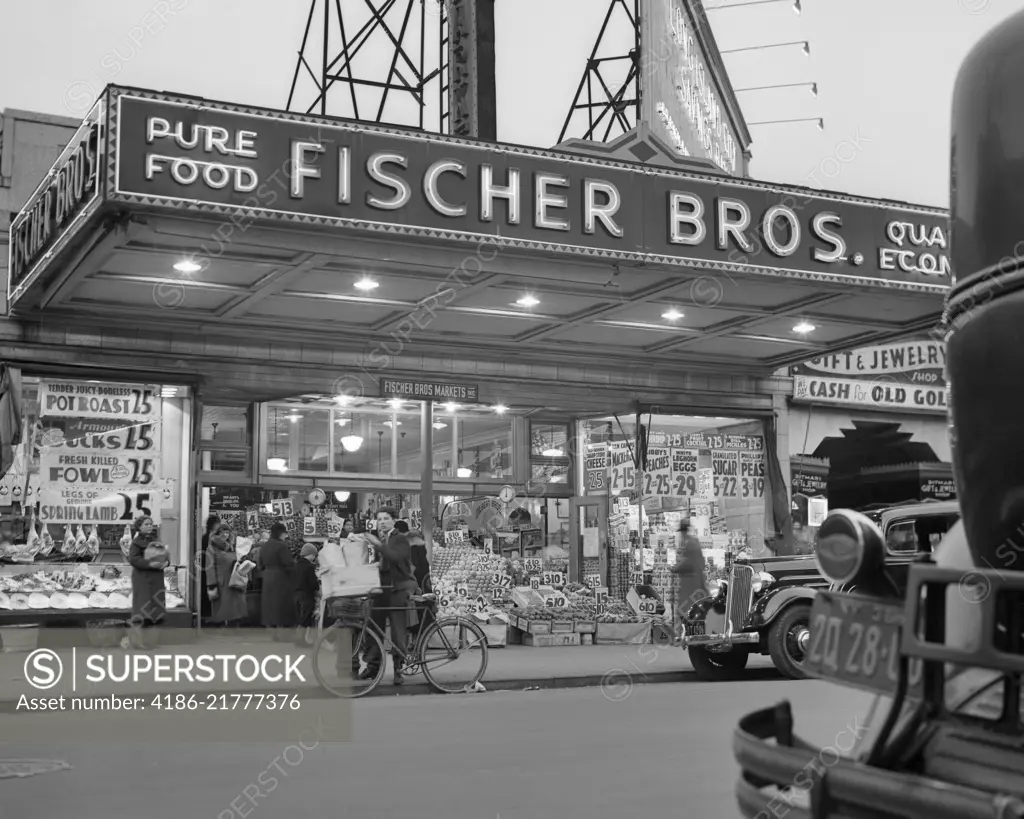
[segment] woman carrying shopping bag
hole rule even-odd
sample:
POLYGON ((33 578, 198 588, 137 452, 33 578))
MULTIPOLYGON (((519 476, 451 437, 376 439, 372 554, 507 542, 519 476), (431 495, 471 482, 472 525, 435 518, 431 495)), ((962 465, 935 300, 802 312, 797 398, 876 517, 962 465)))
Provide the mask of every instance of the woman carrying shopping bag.
POLYGON ((211 622, 228 626, 238 626, 248 614, 245 593, 248 576, 244 571, 245 567, 239 564, 230 530, 221 523, 210 537, 207 555, 207 592, 211 602, 211 622))

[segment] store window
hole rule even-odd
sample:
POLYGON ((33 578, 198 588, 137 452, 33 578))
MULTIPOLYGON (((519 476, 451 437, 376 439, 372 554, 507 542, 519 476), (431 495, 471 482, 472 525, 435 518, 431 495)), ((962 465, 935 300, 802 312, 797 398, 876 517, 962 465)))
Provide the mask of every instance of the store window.
POLYGON ((637 433, 635 419, 598 418, 580 422, 578 465, 582 494, 607 495, 635 508, 637 524, 631 529, 647 536, 652 532, 650 520, 663 512, 670 512, 673 523, 683 516, 689 517, 694 531, 706 549, 714 550, 713 558, 728 549, 759 551, 764 544, 765 476, 764 426, 762 421, 691 416, 652 415, 641 418, 648 431, 647 470, 637 469, 637 433), (639 515, 638 494, 644 497, 645 514, 639 515))
POLYGON ((532 484, 564 485, 566 491, 570 491, 570 475, 572 442, 569 435, 570 425, 530 421, 530 471, 532 484))
POLYGON ((108 609, 124 617, 131 604, 131 570, 127 563, 131 525, 138 516, 151 516, 157 528, 157 541, 166 545, 171 565, 165 573, 168 609, 184 608, 188 597, 189 531, 187 513, 191 442, 191 397, 188 387, 100 381, 25 377, 23 384, 23 435, 13 464, 0 483, 0 590, 14 599, 14 609, 89 611, 108 609))
POLYGON ((249 406, 231 406, 203 405, 200 426, 200 469, 204 472, 229 473, 241 475, 250 473, 251 442, 251 410, 249 406))
MULTIPOLYGON (((352 399, 343 405, 324 399, 303 399, 264 406, 264 473, 318 473, 419 478, 422 468, 422 403, 392 399, 352 399)), ((512 476, 512 418, 485 406, 436 405, 432 422, 433 465, 436 476, 471 481, 504 480, 512 476)))

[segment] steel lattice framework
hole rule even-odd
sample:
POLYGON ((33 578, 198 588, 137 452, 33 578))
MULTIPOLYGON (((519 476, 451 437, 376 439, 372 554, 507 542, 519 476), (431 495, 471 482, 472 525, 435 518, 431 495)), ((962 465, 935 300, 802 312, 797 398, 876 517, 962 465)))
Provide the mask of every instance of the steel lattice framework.
POLYGON ((559 142, 572 137, 605 142, 627 133, 635 127, 639 120, 642 94, 640 0, 611 0, 595 44, 559 137, 559 142), (626 55, 621 53, 622 45, 612 45, 611 41, 631 33, 632 46, 626 55), (612 22, 617 10, 621 10, 618 21, 612 22), (628 21, 629 26, 622 20, 623 15, 628 21), (612 52, 603 57, 602 52, 612 52))
POLYGON ((416 128, 439 133, 450 132, 448 89, 448 0, 311 0, 287 105, 288 111, 345 117, 365 121, 416 128))

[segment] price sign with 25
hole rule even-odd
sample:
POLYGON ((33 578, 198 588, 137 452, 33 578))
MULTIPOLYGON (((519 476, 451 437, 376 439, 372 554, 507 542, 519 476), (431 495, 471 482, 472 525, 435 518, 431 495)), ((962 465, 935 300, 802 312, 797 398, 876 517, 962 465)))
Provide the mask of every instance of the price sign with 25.
POLYGON ((538 573, 542 571, 543 565, 542 559, 538 558, 525 558, 525 570, 529 573, 538 573))
POLYGON ((564 576, 562 572, 544 572, 542 576, 542 585, 557 587, 561 587, 565 585, 564 580, 564 576))

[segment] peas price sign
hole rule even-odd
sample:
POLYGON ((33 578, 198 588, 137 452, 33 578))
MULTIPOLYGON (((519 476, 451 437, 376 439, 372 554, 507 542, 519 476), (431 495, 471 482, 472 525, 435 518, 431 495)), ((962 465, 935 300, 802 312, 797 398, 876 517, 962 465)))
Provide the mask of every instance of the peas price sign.
POLYGON ((813 359, 793 368, 795 402, 874 407, 880 409, 911 409, 940 414, 947 412, 945 376, 946 351, 944 343, 928 339, 870 347, 813 359))

